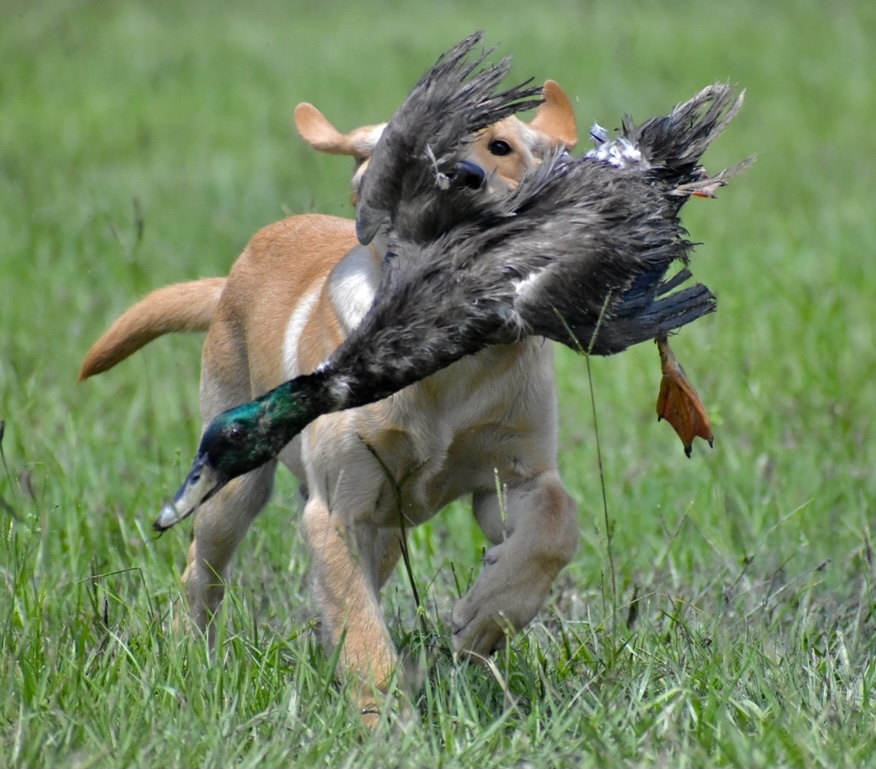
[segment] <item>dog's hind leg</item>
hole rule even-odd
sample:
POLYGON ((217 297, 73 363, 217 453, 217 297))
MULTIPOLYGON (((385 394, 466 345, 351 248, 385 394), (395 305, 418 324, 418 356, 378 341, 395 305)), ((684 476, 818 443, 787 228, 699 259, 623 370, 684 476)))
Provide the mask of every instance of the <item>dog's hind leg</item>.
POLYGON ((566 491, 555 472, 547 472, 519 486, 510 488, 501 503, 495 492, 482 492, 475 494, 473 503, 476 517, 489 538, 496 543, 485 555, 483 569, 474 586, 455 606, 452 613, 453 642, 456 652, 487 656, 497 648, 506 634, 518 631, 531 621, 543 605, 551 585, 559 572, 572 558, 577 549, 579 533, 576 503, 566 491))

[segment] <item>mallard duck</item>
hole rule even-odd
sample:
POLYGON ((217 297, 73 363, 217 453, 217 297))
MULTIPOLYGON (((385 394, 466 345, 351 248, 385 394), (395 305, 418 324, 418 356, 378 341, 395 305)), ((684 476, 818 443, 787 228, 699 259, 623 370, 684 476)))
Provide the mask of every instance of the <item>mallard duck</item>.
MULTIPOLYGON (((740 107, 741 101, 727 85, 710 86, 667 116, 635 126, 625 122, 623 137, 649 161, 626 167, 598 154, 576 158, 558 152, 505 196, 477 196, 478 183, 446 184, 453 174, 477 177, 476 171, 454 164, 454 147, 478 125, 496 120, 496 111, 519 108, 521 89, 460 102, 455 133, 443 135, 439 119, 432 139, 421 152, 403 130, 416 112, 444 114, 446 94, 433 83, 416 91, 388 124, 360 188, 358 232, 365 241, 389 224, 386 273, 378 296, 362 323, 315 372, 286 383, 264 396, 219 415, 205 430, 191 471, 175 497, 160 512, 154 527, 162 531, 185 517, 232 478, 256 468, 273 457, 311 421, 320 415, 377 401, 489 345, 515 342, 528 335, 543 336, 598 355, 611 355, 643 341, 660 338, 716 309, 714 295, 701 283, 682 287, 692 275, 686 265, 692 246, 678 220, 678 209, 691 194, 711 192, 726 181, 727 173, 709 179, 697 165, 702 154, 740 107), (451 204, 462 222, 448 228, 440 210, 451 204), (667 273, 676 261, 684 266, 672 276, 667 273)), ((496 79, 481 77, 478 86, 493 90, 496 79)))

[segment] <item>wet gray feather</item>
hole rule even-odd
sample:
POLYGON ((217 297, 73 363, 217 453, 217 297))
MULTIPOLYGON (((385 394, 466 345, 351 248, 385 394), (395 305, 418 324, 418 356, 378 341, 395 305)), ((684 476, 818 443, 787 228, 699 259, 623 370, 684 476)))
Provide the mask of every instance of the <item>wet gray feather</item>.
POLYGON ((496 64, 485 63, 490 51, 475 53, 483 35, 475 33, 441 56, 413 88, 406 100, 390 119, 376 146, 358 192, 357 215, 357 235, 361 242, 368 244, 383 223, 391 220, 395 229, 406 238, 417 241, 427 240, 455 223, 465 220, 477 193, 466 188, 447 195, 436 194, 448 191, 439 184, 440 177, 453 174, 465 145, 477 132, 511 115, 539 105, 542 89, 525 83, 499 91, 499 86, 510 70, 510 59, 506 57, 496 64))
MULTIPOLYGON (((326 370, 356 371, 363 388, 390 393, 490 344, 514 342, 528 335, 542 336, 604 356, 675 330, 715 310, 715 296, 702 284, 686 285, 692 276, 687 266, 692 246, 678 218, 678 210, 706 174, 699 165, 703 153, 741 107, 741 99, 728 86, 717 85, 705 89, 667 115, 637 125, 626 119, 622 136, 641 150, 649 163, 623 169, 590 156, 572 159, 558 152, 525 178, 514 192, 501 200, 476 195, 467 200, 467 219, 425 243, 401 227, 392 231, 384 281, 369 315, 327 362, 326 370)), ((424 174, 421 167, 397 164, 401 187, 420 190, 416 204, 425 216, 454 196, 406 178, 424 174)))

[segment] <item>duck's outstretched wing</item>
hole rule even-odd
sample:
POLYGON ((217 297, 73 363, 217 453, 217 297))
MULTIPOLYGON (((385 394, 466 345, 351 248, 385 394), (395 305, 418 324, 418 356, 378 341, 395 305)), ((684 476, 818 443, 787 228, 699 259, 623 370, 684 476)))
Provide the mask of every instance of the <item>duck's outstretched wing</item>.
POLYGON ((496 64, 485 63, 490 51, 474 53, 483 36, 476 32, 442 55, 417 83, 403 104, 392 116, 375 147, 358 193, 357 214, 357 234, 361 242, 369 243, 382 224, 388 221, 403 238, 420 242, 433 238, 445 229, 465 219, 478 193, 468 189, 464 179, 450 194, 436 197, 436 190, 453 187, 462 149, 473 134, 511 115, 538 105, 541 101, 542 88, 529 86, 529 82, 498 91, 500 84, 510 70, 510 58, 505 57, 496 64))
POLYGON ((558 154, 547 159, 535 173, 526 176, 511 197, 482 206, 477 221, 455 227, 428 243, 416 243, 391 233, 384 279, 369 313, 323 367, 342 374, 350 392, 389 394, 489 345, 516 342, 529 335, 543 336, 600 355, 615 354, 634 344, 668 333, 714 310, 714 296, 702 285, 683 286, 692 275, 685 269, 669 277, 668 271, 675 262, 686 262, 690 248, 671 201, 642 174, 558 154))
MULTIPOLYGON (((571 158, 559 151, 524 178, 516 190, 501 198, 478 197, 456 225, 425 243, 397 229, 391 235, 384 282, 369 315, 327 363, 329 369, 362 371, 361 382, 380 383, 380 392, 389 392, 393 381, 410 384, 489 344, 514 342, 528 335, 540 335, 598 355, 614 354, 641 342, 664 337, 716 309, 716 299, 705 285, 690 282, 689 256, 693 247, 678 219, 678 185, 697 178, 700 156, 742 104, 726 87, 711 87, 671 112, 627 131, 651 154, 648 166, 620 167, 593 157, 571 158)), ((441 205, 434 186, 420 191, 422 207, 441 205)))

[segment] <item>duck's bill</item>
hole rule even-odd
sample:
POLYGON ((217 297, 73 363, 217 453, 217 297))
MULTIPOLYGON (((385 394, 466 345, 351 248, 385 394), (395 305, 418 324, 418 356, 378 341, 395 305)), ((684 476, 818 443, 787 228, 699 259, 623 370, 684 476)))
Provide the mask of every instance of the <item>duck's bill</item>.
POLYGON ((161 509, 153 525, 154 530, 162 532, 188 517, 204 502, 220 489, 223 484, 216 470, 210 466, 205 457, 199 455, 196 459, 188 476, 172 500, 161 509))

